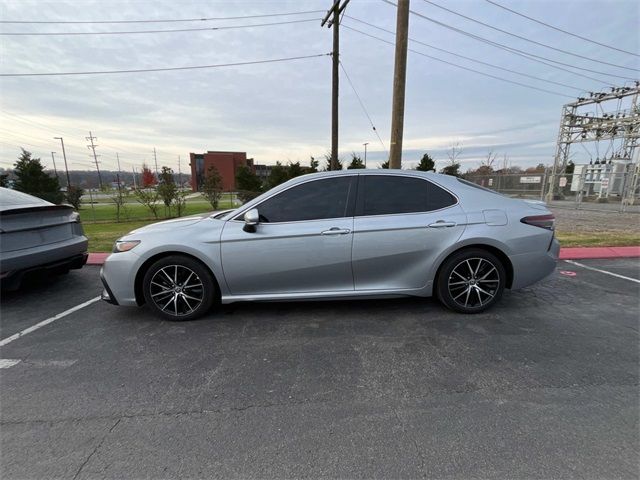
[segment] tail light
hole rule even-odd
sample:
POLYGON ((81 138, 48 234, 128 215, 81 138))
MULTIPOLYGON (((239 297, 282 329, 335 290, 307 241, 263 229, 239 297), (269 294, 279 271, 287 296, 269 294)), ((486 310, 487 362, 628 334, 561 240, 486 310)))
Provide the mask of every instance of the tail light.
POLYGON ((528 216, 521 219, 521 222, 530 225, 542 228, 553 231, 555 226, 555 218, 553 214, 548 214, 546 215, 528 216))

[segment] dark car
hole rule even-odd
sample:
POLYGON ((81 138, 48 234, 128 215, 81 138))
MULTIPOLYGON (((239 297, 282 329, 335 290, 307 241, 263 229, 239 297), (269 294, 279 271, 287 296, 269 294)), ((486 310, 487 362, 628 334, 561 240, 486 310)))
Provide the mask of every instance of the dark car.
POLYGON ((79 269, 87 262, 88 239, 84 234, 79 215, 70 205, 56 205, 25 193, 0 187, 0 283, 3 289, 17 289, 25 275, 47 271, 54 272, 67 272, 71 269, 79 269))

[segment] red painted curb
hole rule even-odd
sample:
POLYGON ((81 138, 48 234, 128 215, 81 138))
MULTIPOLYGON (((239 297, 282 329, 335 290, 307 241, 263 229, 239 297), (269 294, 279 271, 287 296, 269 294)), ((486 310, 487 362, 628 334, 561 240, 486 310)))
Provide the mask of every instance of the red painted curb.
MULTIPOLYGON (((636 257, 640 257, 640 246, 623 246, 621 247, 569 247, 561 248, 560 255, 560 260, 577 259, 602 259, 613 258, 636 257)), ((90 253, 88 258, 87 265, 102 265, 110 253, 90 253)))
POLYGON ((111 253, 89 253, 88 259, 86 264, 89 265, 102 265, 106 259, 110 254, 111 253))
POLYGON ((564 260, 569 259, 588 259, 592 258, 597 259, 618 258, 629 257, 640 257, 640 246, 624 246, 620 247, 571 247, 561 248, 560 255, 560 259, 564 260))

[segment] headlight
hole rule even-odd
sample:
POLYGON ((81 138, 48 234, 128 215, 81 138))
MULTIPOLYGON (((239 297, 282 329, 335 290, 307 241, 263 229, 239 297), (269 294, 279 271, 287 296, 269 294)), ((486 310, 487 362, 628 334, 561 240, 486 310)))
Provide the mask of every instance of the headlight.
POLYGON ((113 250, 114 253, 121 252, 125 252, 130 250, 137 246, 137 245, 141 243, 141 242, 137 240, 125 241, 117 240, 114 245, 113 250))

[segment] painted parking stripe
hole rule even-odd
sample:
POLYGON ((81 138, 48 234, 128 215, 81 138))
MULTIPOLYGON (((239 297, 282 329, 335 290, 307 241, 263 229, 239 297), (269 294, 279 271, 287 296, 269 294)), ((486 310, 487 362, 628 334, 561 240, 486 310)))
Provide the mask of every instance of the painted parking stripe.
POLYGON ((0 369, 4 369, 9 368, 21 362, 21 360, 19 359, 0 359, 0 369))
POLYGON ((568 263, 590 270, 609 275, 615 277, 623 279, 640 284, 640 280, 625 276, 604 270, 592 267, 575 261, 569 260, 564 260, 568 263))
POLYGON ((0 347, 8 344, 15 340, 43 327, 55 321, 79 310, 100 300, 101 296, 99 296, 75 306, 63 312, 38 323, 0 341, 0 347))

